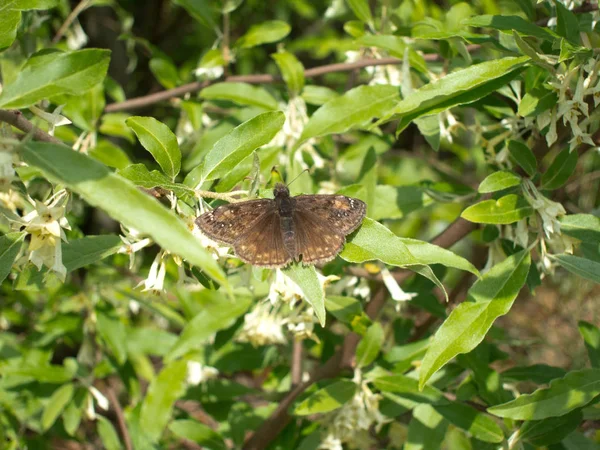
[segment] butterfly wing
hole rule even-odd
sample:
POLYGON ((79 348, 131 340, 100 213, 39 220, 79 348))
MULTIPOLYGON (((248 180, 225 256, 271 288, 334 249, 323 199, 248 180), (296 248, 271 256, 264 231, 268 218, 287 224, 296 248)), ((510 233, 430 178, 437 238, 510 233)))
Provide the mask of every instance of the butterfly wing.
POLYGON ((279 215, 274 208, 270 212, 265 214, 259 218, 247 232, 237 238, 233 245, 235 253, 242 261, 258 266, 272 268, 276 268, 285 266, 292 260, 292 256, 285 250, 279 215))
POLYGON ((296 210, 304 213, 308 213, 318 219, 319 223, 325 223, 327 228, 331 228, 344 236, 349 234, 358 228, 364 219, 366 212, 366 205, 363 201, 341 195, 301 195, 294 197, 296 210))
POLYGON ((320 217, 310 211, 300 210, 294 211, 295 244, 296 252, 295 259, 299 259, 306 264, 317 264, 324 263, 333 259, 342 250, 345 240, 345 235, 328 226, 327 222, 322 221, 320 217))
POLYGON ((258 199, 235 203, 220 206, 199 216, 195 222, 203 233, 213 240, 226 244, 232 245, 238 238, 246 233, 264 216, 274 213, 275 209, 274 201, 269 199, 258 199))

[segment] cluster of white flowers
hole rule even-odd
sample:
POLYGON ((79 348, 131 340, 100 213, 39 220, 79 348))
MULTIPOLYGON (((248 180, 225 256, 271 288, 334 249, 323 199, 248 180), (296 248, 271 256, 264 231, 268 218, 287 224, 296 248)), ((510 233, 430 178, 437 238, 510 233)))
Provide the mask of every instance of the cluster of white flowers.
POLYGON ((370 427, 374 425, 377 432, 386 423, 391 420, 379 412, 379 402, 382 396, 371 391, 366 381, 361 380, 360 370, 356 370, 354 379, 358 387, 357 391, 352 400, 339 409, 328 414, 322 419, 326 434, 319 447, 320 450, 342 450, 345 443, 349 448, 360 449, 367 449, 372 448, 373 442, 369 432, 370 427))
POLYGON ((236 339, 240 342, 246 342, 250 343, 254 346, 260 346, 286 343, 286 339, 283 333, 283 324, 284 318, 278 313, 277 309, 268 302, 261 302, 254 307, 252 311, 244 316, 244 324, 236 339))
POLYGON ((600 59, 590 59, 586 64, 559 71, 548 83, 558 95, 557 105, 551 110, 541 114, 539 120, 540 129, 549 123, 550 127, 546 135, 547 145, 552 145, 558 139, 556 128, 557 121, 562 118, 563 124, 570 127, 573 136, 569 142, 571 151, 584 143, 596 147, 589 133, 589 120, 590 114, 587 99, 591 95, 596 108, 600 102, 600 79, 597 74, 600 67, 600 59), (575 85, 574 93, 572 90, 573 84, 575 85))

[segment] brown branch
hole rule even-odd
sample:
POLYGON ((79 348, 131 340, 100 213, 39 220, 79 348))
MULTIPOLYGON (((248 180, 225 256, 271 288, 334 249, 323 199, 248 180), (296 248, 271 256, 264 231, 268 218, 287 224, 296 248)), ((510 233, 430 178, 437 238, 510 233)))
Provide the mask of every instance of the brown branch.
POLYGON ((26 133, 32 133, 34 139, 41 141, 49 142, 59 144, 64 144, 60 140, 52 136, 38 128, 25 118, 21 111, 17 110, 0 110, 0 121, 7 123, 26 133))
MULTIPOLYGON (((269 84, 282 81, 281 77, 267 74, 253 74, 249 75, 231 75, 214 81, 194 82, 190 83, 171 89, 143 96, 120 102, 107 105, 104 111, 107 113, 132 109, 147 106, 161 101, 191 93, 196 92, 213 83, 218 82, 243 82, 251 84, 269 84)), ((377 59, 365 59, 350 63, 337 63, 325 65, 305 70, 304 74, 305 78, 312 78, 329 73, 353 71, 353 70, 371 66, 390 65, 395 65, 403 63, 402 59, 391 57, 377 59)), ((422 57, 427 61, 431 62, 441 60, 441 56, 437 54, 427 54, 422 57)), ((467 46, 468 51, 472 52, 477 50, 482 46, 475 44, 467 46)))
POLYGON ((109 379, 106 383, 105 393, 108 399, 115 412, 118 427, 124 443, 126 450, 133 450, 133 448, 130 436, 127 427, 123 411, 113 386, 109 379))
POLYGON ((82 0, 71 12, 68 16, 65 21, 61 26, 52 40, 52 44, 56 44, 63 36, 66 32, 69 27, 72 23, 82 11, 86 9, 90 4, 90 0, 82 0))
POLYGON ((293 344, 292 350, 291 373, 291 380, 292 386, 296 386, 300 384, 302 380, 303 354, 303 348, 302 339, 294 339, 293 344))
MULTIPOLYGON (((313 384, 323 379, 335 377, 344 369, 352 367, 356 348, 361 337, 355 333, 349 333, 345 338, 342 347, 323 365, 315 369, 307 381, 296 386, 285 396, 271 415, 250 438, 244 446, 244 450, 261 450, 267 447, 285 427, 291 419, 288 410, 296 399, 300 395, 313 384)), ((447 249, 460 240, 474 229, 475 225, 463 219, 459 218, 445 230, 432 240, 433 243, 447 249)), ((371 319, 375 318, 382 309, 387 298, 387 291, 383 285, 379 285, 366 308, 366 312, 371 319)), ((396 279, 401 282, 406 280, 413 273, 407 270, 397 271, 396 279)))

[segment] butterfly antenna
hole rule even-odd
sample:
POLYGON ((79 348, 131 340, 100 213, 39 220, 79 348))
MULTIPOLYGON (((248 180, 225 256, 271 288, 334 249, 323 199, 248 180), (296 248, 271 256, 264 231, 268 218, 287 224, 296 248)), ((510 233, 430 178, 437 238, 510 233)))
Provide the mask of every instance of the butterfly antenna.
POLYGON ((296 179, 297 179, 305 172, 310 172, 308 168, 306 169, 305 169, 301 172, 285 186, 289 187, 296 179))

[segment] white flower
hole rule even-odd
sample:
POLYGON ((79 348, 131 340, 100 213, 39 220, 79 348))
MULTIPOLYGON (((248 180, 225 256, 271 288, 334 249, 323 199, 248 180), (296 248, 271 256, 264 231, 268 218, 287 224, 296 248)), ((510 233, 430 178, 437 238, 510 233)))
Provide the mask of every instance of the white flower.
POLYGON ((152 291, 156 293, 163 292, 164 290, 164 282, 166 274, 166 263, 165 259, 166 251, 162 250, 157 254, 152 264, 146 279, 141 281, 136 287, 144 285, 143 291, 152 291))
POLYGON ((326 428, 326 437, 319 448, 326 449, 333 448, 336 443, 347 444, 352 448, 369 449, 373 443, 368 430, 373 426, 377 431, 386 423, 391 421, 379 412, 379 402, 383 396, 379 394, 374 394, 369 388, 366 381, 360 381, 360 370, 356 370, 354 381, 359 385, 357 391, 352 399, 341 408, 326 415, 322 421, 326 428))
POLYGON ((283 318, 279 316, 268 302, 262 302, 255 306, 253 310, 244 316, 244 324, 240 333, 236 339, 240 342, 248 342, 254 346, 258 346, 278 344, 282 344, 286 342, 283 332, 282 326, 284 322, 283 318))
POLYGON ((140 233, 136 230, 132 228, 128 229, 123 226, 120 226, 124 234, 119 236, 123 243, 119 249, 118 248, 118 253, 125 254, 129 255, 130 259, 129 269, 131 270, 134 266, 135 260, 135 254, 143 248, 151 244, 152 240, 149 238, 141 238, 140 233))
POLYGON ((13 166, 14 163, 13 158, 13 154, 8 152, 0 151, 0 192, 8 192, 10 188, 13 181, 17 180, 16 173, 13 166))
POLYGON ((525 197, 538 214, 542 221, 542 227, 547 238, 551 238, 552 233, 560 233, 560 223, 557 218, 567 213, 561 203, 558 203, 550 200, 541 194, 535 187, 531 181, 526 179, 523 184, 523 192, 525 197))
MULTIPOLYGON (((303 98, 299 96, 295 96, 288 101, 287 105, 282 105, 286 119, 282 128, 265 147, 281 147, 292 148, 301 136, 305 126, 308 121, 308 117, 306 104, 303 98)), ((310 139, 303 145, 313 145, 314 140, 310 139)))
POLYGON ((187 383, 190 385, 198 385, 203 382, 207 380, 216 378, 218 374, 218 370, 213 367, 203 365, 196 361, 188 361, 187 366, 187 383))
POLYGON ((419 294, 415 293, 408 293, 402 290, 402 289, 397 282, 390 272, 385 266, 381 270, 382 279, 391 296, 393 300, 397 302, 394 307, 398 312, 401 306, 401 302, 410 301, 419 294))
POLYGON ((299 311, 296 309, 292 310, 292 314, 281 322, 286 325, 288 330, 293 334, 296 339, 304 339, 306 338, 318 341, 318 338, 313 334, 314 330, 314 326, 317 321, 313 308, 310 307, 303 311, 299 311))
POLYGON ((30 109, 35 115, 41 118, 48 123, 49 123, 50 127, 48 134, 53 136, 56 127, 71 124, 72 122, 66 117, 61 115, 60 113, 65 105, 59 105, 51 114, 35 106, 31 106, 30 109))
POLYGON ((99 407, 107 412, 109 408, 109 402, 107 398, 96 388, 94 386, 90 386, 89 389, 90 392, 96 401, 99 407))
POLYGON ((35 209, 21 218, 18 222, 23 230, 30 234, 31 238, 29 245, 29 259, 39 270, 44 265, 54 272, 64 281, 66 274, 66 268, 62 262, 62 249, 61 242, 67 240, 63 229, 71 229, 65 216, 67 193, 63 190, 54 195, 47 203, 35 202, 35 209))
POLYGON ((213 67, 199 67, 194 70, 194 76, 197 78, 212 80, 220 78, 224 74, 224 70, 222 66, 217 66, 213 67))
POLYGON ((285 275, 281 269, 275 269, 275 281, 271 284, 269 293, 267 298, 272 305, 276 305, 280 300, 285 303, 289 303, 293 300, 297 300, 303 297, 303 293, 299 286, 295 282, 285 275))

